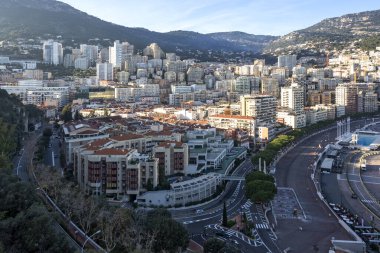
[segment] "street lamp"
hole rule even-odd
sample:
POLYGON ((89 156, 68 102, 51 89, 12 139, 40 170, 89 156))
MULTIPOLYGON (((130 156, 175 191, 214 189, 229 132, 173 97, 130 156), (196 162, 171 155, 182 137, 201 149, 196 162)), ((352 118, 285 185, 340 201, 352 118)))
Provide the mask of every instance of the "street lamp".
POLYGON ((88 235, 82 247, 81 252, 82 253, 84 252, 84 249, 85 245, 89 239, 97 234, 101 233, 101 230, 96 231, 95 233, 88 237, 88 235))

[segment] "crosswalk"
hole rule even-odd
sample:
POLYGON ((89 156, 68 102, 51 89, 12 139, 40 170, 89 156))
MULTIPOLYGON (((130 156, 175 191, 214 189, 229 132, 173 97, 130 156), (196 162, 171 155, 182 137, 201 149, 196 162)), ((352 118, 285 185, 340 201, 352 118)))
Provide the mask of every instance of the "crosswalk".
POLYGON ((361 201, 365 203, 378 203, 374 200, 362 199, 361 201))
POLYGON ((230 230, 226 231, 226 234, 229 236, 236 235, 236 231, 229 229, 230 230))
POLYGON ((230 236, 233 236, 240 239, 248 244, 252 246, 257 247, 261 246, 263 243, 260 237, 257 232, 256 230, 256 233, 253 233, 255 238, 256 239, 252 239, 240 232, 230 229, 224 228, 217 224, 209 224, 211 225, 207 225, 206 228, 210 228, 214 230, 222 231, 225 233, 230 236))
POLYGON ((249 200, 248 199, 244 205, 242 205, 243 210, 244 209, 249 209, 252 205, 253 203, 249 200))
POLYGON ((246 216, 248 221, 253 222, 253 220, 251 212, 247 210, 248 211, 245 211, 246 216))
POLYGON ((256 229, 269 229, 269 225, 267 223, 263 223, 261 224, 257 224, 255 225, 256 229))

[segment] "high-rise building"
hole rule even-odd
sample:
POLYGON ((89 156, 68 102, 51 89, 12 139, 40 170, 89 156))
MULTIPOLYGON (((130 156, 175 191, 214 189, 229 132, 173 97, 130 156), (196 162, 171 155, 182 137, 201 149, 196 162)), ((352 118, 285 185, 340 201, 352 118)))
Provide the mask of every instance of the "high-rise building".
POLYGON ((287 108, 291 110, 297 114, 299 114, 303 113, 304 109, 304 88, 295 83, 294 82, 291 86, 287 87, 282 87, 281 90, 281 107, 287 108))
POLYGON ((235 86, 232 91, 239 93, 237 94, 245 95, 249 95, 251 92, 251 81, 250 77, 246 76, 241 76, 236 79, 235 86))
POLYGON ((109 47, 109 62, 113 64, 114 66, 115 67, 120 68, 124 68, 125 60, 126 62, 127 57, 133 55, 134 50, 134 46, 130 44, 127 42, 120 43, 120 41, 116 40, 113 47, 109 47))
POLYGON ((335 88, 336 94, 335 100, 337 105, 344 106, 345 108, 345 113, 348 114, 353 114, 358 112, 357 108, 358 102, 357 104, 358 97, 357 99, 358 88, 356 85, 348 84, 341 84, 335 88))
POLYGON ((113 80, 113 65, 110 63, 98 63, 97 66, 97 77, 98 81, 107 80, 113 80))
POLYGON ((276 120, 276 114, 277 100, 274 96, 264 95, 245 95, 240 97, 241 113, 242 116, 251 116, 256 118, 257 125, 260 126, 275 124, 274 123, 276 120))
POLYGON ((56 65, 62 64, 63 62, 63 51, 62 44, 54 41, 52 40, 48 40, 43 43, 43 59, 44 63, 56 65))
POLYGON ((150 56, 154 58, 155 59, 160 59, 165 57, 165 53, 163 51, 159 46, 157 43, 152 43, 143 50, 144 57, 145 56, 150 56))
POLYGON ((200 66, 190 66, 187 72, 188 80, 188 82, 201 82, 204 76, 204 69, 200 66))
POLYGON ((262 82, 261 91, 262 94, 274 96, 274 97, 278 98, 280 94, 279 82, 278 79, 274 78, 269 78, 265 77, 260 81, 262 82))
POLYGON ((278 56, 278 67, 288 67, 288 69, 293 69, 297 62, 297 56, 295 55, 280 55, 282 56, 278 56))
POLYGON ((358 106, 357 106, 359 114, 360 113, 364 112, 366 113, 370 113, 378 111, 377 98, 377 94, 372 91, 359 91, 358 96, 358 106))
POLYGON ((74 63, 74 67, 77 69, 80 69, 85 70, 89 68, 89 63, 90 63, 88 58, 86 57, 82 57, 75 59, 74 63))
POLYGON ((86 57, 91 65, 95 63, 98 58, 98 46, 83 44, 81 44, 80 47, 80 49, 82 56, 86 57))

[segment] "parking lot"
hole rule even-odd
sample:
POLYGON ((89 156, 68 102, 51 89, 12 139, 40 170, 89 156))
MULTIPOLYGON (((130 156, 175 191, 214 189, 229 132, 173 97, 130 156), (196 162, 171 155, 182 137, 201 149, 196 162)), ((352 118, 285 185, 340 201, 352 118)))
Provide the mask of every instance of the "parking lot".
POLYGON ((304 214, 302 209, 298 201, 294 191, 292 188, 288 188, 278 187, 276 196, 275 197, 272 203, 273 207, 273 212, 277 220, 278 219, 295 219, 304 218, 304 214))

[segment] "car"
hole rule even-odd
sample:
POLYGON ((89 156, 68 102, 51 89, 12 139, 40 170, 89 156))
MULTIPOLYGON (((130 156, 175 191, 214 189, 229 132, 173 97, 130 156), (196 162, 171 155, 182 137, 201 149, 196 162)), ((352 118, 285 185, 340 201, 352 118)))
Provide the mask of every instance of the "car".
POLYGON ((196 214, 199 214, 204 212, 204 210, 202 209, 197 209, 196 212, 196 214))
POLYGON ((357 195, 358 194, 352 193, 351 198, 353 199, 357 199, 358 198, 357 195))

